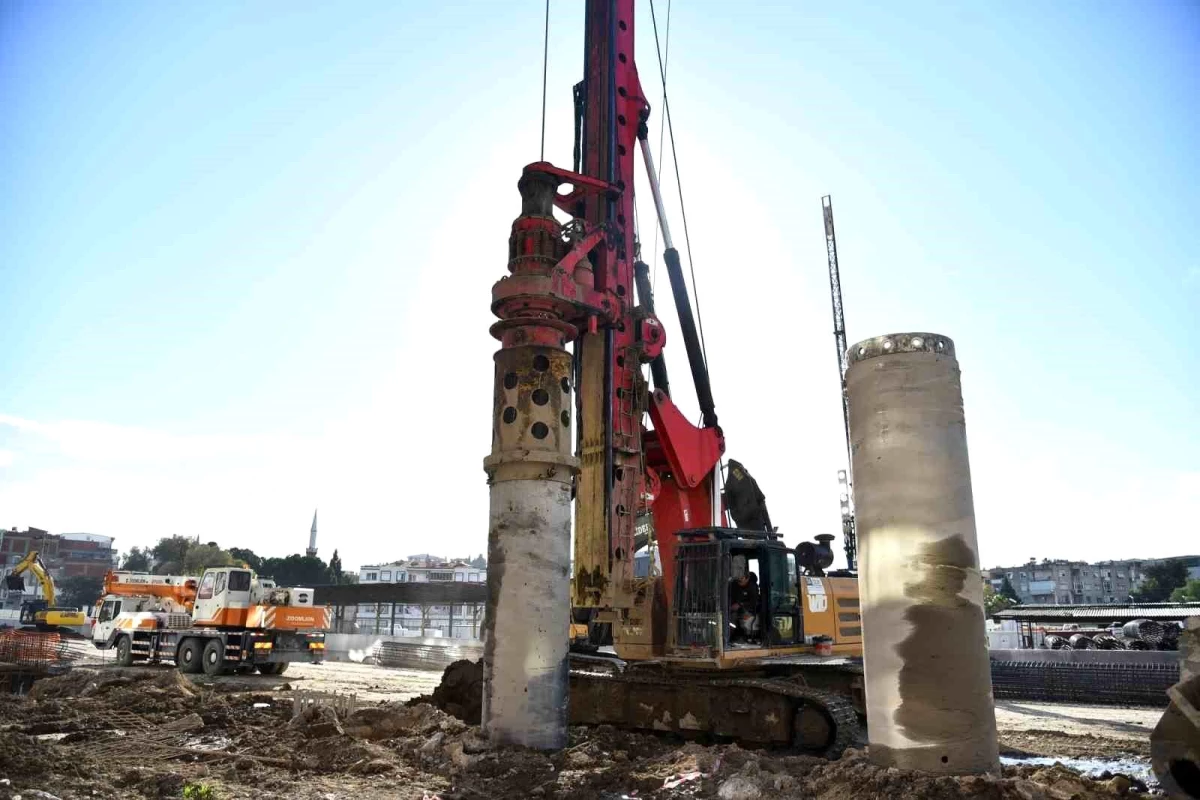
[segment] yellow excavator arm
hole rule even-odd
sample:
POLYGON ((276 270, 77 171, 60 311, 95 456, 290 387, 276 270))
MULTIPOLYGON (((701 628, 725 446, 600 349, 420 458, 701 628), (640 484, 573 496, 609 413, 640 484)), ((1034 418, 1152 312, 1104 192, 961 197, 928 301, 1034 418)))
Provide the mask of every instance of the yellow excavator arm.
POLYGON ((10 571, 13 577, 21 576, 25 572, 30 570, 40 584, 47 606, 53 607, 55 603, 55 590, 53 582, 48 570, 40 558, 38 551, 31 551, 10 571))

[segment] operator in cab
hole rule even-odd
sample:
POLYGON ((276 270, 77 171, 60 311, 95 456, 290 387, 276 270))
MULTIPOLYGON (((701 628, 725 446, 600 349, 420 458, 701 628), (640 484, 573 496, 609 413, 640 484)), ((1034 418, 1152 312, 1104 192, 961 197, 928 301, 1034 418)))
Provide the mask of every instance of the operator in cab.
POLYGON ((730 642, 744 641, 754 637, 757 629, 757 618, 760 597, 757 576, 747 569, 744 558, 740 558, 740 569, 735 569, 735 577, 731 580, 729 588, 730 608, 730 617, 732 628, 730 642))

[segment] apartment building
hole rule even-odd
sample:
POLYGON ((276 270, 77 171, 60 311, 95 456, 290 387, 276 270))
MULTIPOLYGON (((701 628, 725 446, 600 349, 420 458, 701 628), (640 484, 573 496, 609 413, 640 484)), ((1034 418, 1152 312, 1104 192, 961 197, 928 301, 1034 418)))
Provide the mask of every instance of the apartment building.
POLYGON ((1078 561, 1045 559, 1039 563, 1033 560, 1021 566, 996 568, 984 571, 994 589, 1000 591, 1006 578, 1023 604, 1063 605, 1072 604, 1117 604, 1129 602, 1130 596, 1144 578, 1144 568, 1156 560, 1117 560, 1092 563, 1078 561))

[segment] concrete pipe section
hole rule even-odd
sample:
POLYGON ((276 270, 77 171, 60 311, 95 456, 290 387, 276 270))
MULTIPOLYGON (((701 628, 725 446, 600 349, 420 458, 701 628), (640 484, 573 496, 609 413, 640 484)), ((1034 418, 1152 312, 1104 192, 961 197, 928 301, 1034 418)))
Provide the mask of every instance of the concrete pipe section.
POLYGON ((858 538, 870 761, 878 764, 938 773, 965 774, 999 771, 998 751, 959 369, 951 339, 930 333, 903 333, 869 339, 850 347, 847 377, 854 492, 858 538))
POLYGON ((563 349, 541 346, 519 346, 502 348, 496 355, 492 454, 484 461, 490 484, 488 591, 484 628, 484 690, 481 725, 491 741, 540 749, 561 749, 567 742, 568 643, 572 479, 579 469, 571 452, 570 401, 571 356, 563 349))

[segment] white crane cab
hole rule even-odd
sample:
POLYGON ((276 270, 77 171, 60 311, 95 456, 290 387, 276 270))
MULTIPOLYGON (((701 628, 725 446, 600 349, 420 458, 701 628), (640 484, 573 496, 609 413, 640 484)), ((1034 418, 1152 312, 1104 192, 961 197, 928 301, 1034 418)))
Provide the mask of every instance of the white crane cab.
POLYGON ((245 627, 252 602, 253 574, 249 569, 232 567, 207 569, 200 582, 192 615, 196 625, 210 625, 216 627, 245 627))

